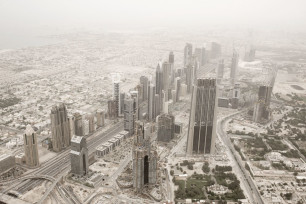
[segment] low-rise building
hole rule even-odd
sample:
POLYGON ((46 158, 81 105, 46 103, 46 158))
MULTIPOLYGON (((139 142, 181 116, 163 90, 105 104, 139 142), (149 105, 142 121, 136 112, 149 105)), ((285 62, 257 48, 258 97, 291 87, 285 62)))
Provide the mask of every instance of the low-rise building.
POLYGON ((0 173, 2 173, 14 167, 15 167, 15 160, 14 156, 12 156, 7 154, 4 154, 0 155, 0 173))

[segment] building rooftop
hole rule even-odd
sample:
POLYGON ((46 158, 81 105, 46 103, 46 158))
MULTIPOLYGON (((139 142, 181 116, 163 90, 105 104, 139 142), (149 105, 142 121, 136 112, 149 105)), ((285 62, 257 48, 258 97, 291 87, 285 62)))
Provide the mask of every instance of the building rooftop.
POLYGON ((78 136, 74 135, 71 140, 71 142, 76 143, 81 143, 81 142, 83 138, 82 136, 78 136))

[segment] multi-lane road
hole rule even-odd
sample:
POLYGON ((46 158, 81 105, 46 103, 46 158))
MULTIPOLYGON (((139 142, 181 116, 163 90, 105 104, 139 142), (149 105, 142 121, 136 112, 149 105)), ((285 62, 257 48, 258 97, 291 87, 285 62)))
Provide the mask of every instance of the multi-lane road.
MULTIPOLYGON (((51 176, 55 178, 62 172, 68 170, 70 170, 70 149, 67 149, 62 152, 48 161, 43 164, 40 168, 32 172, 33 175, 46 175, 51 176)), ((121 121, 114 126, 108 129, 108 130, 93 137, 88 138, 87 146, 90 154, 94 152, 96 147, 101 144, 107 141, 117 134, 121 131, 123 130, 123 122, 121 121)), ((15 188, 17 192, 24 193, 32 189, 41 184, 43 182, 40 180, 28 180, 14 185, 14 190, 15 188)), ((8 188, 8 189, 12 189, 13 188, 8 188)))
POLYGON ((218 120, 217 127, 217 134, 219 138, 224 144, 228 149, 229 156, 231 157, 234 163, 233 167, 239 167, 235 169, 237 170, 239 175, 237 175, 242 177, 242 182, 247 194, 247 196, 250 200, 251 203, 256 204, 264 204, 258 191, 256 185, 255 185, 253 180, 245 168, 241 159, 236 152, 230 140, 224 130, 224 126, 226 122, 235 116, 242 113, 243 112, 247 110, 243 110, 230 115, 225 117, 218 120))

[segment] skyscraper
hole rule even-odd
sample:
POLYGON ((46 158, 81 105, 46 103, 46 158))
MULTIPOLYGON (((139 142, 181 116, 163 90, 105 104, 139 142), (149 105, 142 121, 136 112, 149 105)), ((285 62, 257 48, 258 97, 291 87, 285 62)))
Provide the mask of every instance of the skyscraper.
POLYGON ((146 101, 148 98, 148 87, 149 81, 147 77, 143 76, 141 76, 140 79, 140 83, 142 86, 142 101, 146 101))
POLYGON ((174 83, 176 94, 176 98, 175 100, 177 103, 180 99, 181 85, 181 78, 180 77, 176 77, 175 79, 175 83, 174 83))
POLYGON ((117 114, 119 112, 116 112, 117 102, 113 99, 109 100, 108 101, 108 118, 114 120, 112 119, 116 119, 118 117, 117 114))
POLYGON ((202 46, 201 53, 201 63, 200 61, 202 67, 204 65, 209 61, 209 57, 207 52, 205 48, 203 47, 202 46))
POLYGON ((192 54, 192 48, 193 50, 192 45, 193 44, 187 43, 186 44, 184 50, 184 66, 188 66, 191 62, 192 54))
POLYGON ((66 108, 64 104, 60 104, 57 108, 57 106, 53 106, 51 110, 50 119, 51 117, 51 123, 52 143, 53 149, 56 153, 67 147, 70 145, 70 139, 71 141, 70 134, 70 130, 68 117, 66 108))
POLYGON ((95 130, 94 115, 92 114, 87 114, 86 117, 87 121, 88 119, 89 133, 93 133, 95 130))
POLYGON ((258 96, 258 100, 255 105, 253 115, 253 121, 256 122, 261 122, 262 119, 264 119, 268 120, 270 117, 271 112, 270 109, 270 105, 272 90, 273 87, 269 86, 261 86, 259 87, 258 96))
POLYGON ((145 124, 141 121, 137 121, 135 130, 133 150, 132 158, 133 164, 133 186, 136 192, 140 192, 143 188, 144 185, 151 185, 156 183, 157 179, 157 158, 158 156, 156 150, 153 149, 151 145, 150 137, 152 133, 151 124, 145 124))
POLYGON ((128 131, 130 136, 134 134, 135 125, 134 127, 136 117, 135 113, 136 105, 136 99, 131 97, 132 96, 128 95, 127 96, 124 101, 124 130, 128 131))
POLYGON ((174 54, 172 50, 169 54, 169 63, 174 64, 174 54))
POLYGON ((211 46, 211 50, 210 57, 211 59, 215 59, 221 56, 221 45, 219 43, 213 42, 212 42, 211 46))
POLYGON ((201 66, 202 60, 202 49, 200 48, 195 48, 194 56, 195 56, 200 64, 201 66))
POLYGON ((216 128, 217 108, 217 92, 216 79, 208 78, 198 79, 197 80, 193 87, 192 94, 191 106, 189 123, 187 145, 187 154, 213 154, 215 149, 216 128))
POLYGON ((231 101, 232 107, 233 109, 237 109, 239 104, 240 90, 240 84, 238 84, 236 83, 233 90, 233 95, 231 101))
POLYGON ((163 73, 159 62, 156 69, 156 78, 155 76, 156 82, 156 94, 161 94, 161 92, 163 88, 163 73))
POLYGON ((75 135, 79 136, 83 136, 83 126, 82 115, 79 113, 75 113, 74 115, 74 119, 75 135))
POLYGON ((37 144, 37 138, 36 134, 33 129, 30 125, 27 125, 24 136, 24 145, 25 157, 26 165, 30 167, 35 167, 39 166, 39 160, 37 144))
POLYGON ((73 137, 71 141, 71 149, 70 153, 71 161, 71 173, 82 176, 87 175, 89 171, 88 157, 88 153, 87 144, 85 137, 81 136, 73 136, 73 137))
POLYGON ((236 83, 237 77, 238 68, 239 56, 238 52, 235 50, 234 49, 233 53, 231 65, 230 78, 231 84, 234 85, 236 83))
POLYGON ((113 84, 113 97, 115 105, 115 117, 118 117, 120 114, 120 85, 119 81, 114 81, 113 84))
POLYGON ((222 79, 224 75, 224 59, 220 59, 222 60, 219 60, 217 73, 217 77, 218 79, 222 79))
POLYGON ((163 87, 162 85, 162 90, 166 91, 165 92, 165 101, 168 101, 169 100, 169 96, 168 91, 170 87, 171 83, 171 78, 172 66, 171 64, 167 62, 163 62, 162 67, 162 77, 163 75, 162 81, 163 87))
POLYGON ((103 127, 105 122, 105 114, 104 110, 99 109, 98 111, 97 109, 96 115, 97 123, 97 127, 103 127))
POLYGON ((156 104, 155 97, 155 86, 152 84, 149 85, 148 94, 148 120, 150 121, 155 120, 156 114, 156 106, 155 102, 156 104))
POLYGON ((172 139, 174 138, 174 125, 175 119, 173 115, 164 113, 164 114, 159 115, 157 118, 157 140, 160 141, 164 142, 168 142, 172 139))

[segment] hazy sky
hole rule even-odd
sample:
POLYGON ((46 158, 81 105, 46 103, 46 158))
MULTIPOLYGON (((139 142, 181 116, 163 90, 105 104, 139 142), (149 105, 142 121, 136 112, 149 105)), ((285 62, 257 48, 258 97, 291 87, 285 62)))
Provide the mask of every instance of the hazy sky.
POLYGON ((34 29, 38 28, 55 29, 73 28, 82 29, 90 29, 96 27, 103 28, 111 25, 118 28, 122 25, 126 27, 140 27, 144 25, 151 26, 203 26, 209 24, 236 25, 244 25, 248 27, 255 28, 259 25, 264 26, 280 26, 289 30, 295 28, 306 30, 306 0, 185 0, 107 0, 109 1, 101 0, 0 0, 0 33, 8 35, 15 32, 29 32, 34 29))

